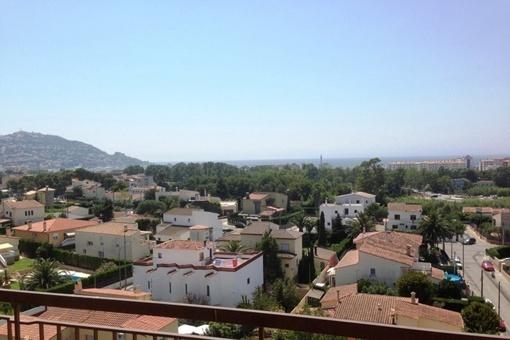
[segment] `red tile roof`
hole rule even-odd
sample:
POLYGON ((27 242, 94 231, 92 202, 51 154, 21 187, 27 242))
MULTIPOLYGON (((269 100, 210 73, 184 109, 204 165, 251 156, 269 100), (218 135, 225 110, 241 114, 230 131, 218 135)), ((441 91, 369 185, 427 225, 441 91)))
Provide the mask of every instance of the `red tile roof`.
POLYGON ((341 268, 358 264, 359 262, 359 254, 358 250, 350 250, 344 255, 336 265, 335 268, 341 268))
POLYGON ((393 203, 388 203, 388 211, 396 211, 415 212, 422 212, 422 206, 418 204, 411 204, 396 202, 391 202, 393 203))
POLYGON ((249 193, 248 197, 250 200, 254 200, 259 201, 264 199, 268 197, 268 194, 266 193, 253 192, 255 193, 249 193))
POLYGON ((29 229, 28 224, 23 225, 13 228, 16 232, 17 230, 24 231, 29 231, 39 233, 45 233, 58 232, 77 229, 97 225, 99 222, 92 221, 88 221, 76 220, 64 218, 57 218, 44 221, 33 223, 31 229, 29 229), (46 228, 43 227, 46 223, 46 228))
MULTIPOLYGON (((21 332, 21 339, 39 339, 39 328, 38 324, 23 325, 23 323, 20 328, 21 332)), ((57 331, 56 326, 44 325, 44 339, 51 339, 57 335, 57 331)), ((0 335, 7 337, 8 333, 7 327, 7 323, 0 326, 0 335)), ((26 321, 26 322, 38 320, 38 318, 24 315, 20 316, 21 321, 26 321)))
POLYGON ((45 206, 44 205, 34 200, 24 200, 20 201, 4 201, 5 205, 12 209, 19 209, 38 208, 42 208, 45 206))

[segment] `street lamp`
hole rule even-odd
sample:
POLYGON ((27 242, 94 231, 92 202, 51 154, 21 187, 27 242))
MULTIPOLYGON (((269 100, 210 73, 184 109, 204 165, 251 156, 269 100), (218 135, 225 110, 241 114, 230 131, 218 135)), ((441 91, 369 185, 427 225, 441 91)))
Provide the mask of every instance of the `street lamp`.
POLYGON ((125 268, 124 273, 125 274, 124 279, 124 290, 127 290, 127 268, 126 264, 127 260, 126 245, 126 233, 128 230, 128 226, 126 225, 124 225, 123 239, 124 241, 124 264, 125 268))

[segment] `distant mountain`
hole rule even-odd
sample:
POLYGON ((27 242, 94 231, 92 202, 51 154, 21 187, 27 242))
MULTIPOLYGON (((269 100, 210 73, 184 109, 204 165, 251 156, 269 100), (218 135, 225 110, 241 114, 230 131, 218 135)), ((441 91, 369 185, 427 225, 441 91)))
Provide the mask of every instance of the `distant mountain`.
POLYGON ((145 162, 135 158, 129 157, 122 153, 118 152, 111 155, 91 145, 81 142, 68 140, 58 136, 44 134, 31 132, 20 131, 9 135, 0 136, 0 169, 15 168, 20 168, 28 170, 53 170, 74 168, 81 167, 92 170, 105 169, 122 169, 129 165, 143 165, 145 162))

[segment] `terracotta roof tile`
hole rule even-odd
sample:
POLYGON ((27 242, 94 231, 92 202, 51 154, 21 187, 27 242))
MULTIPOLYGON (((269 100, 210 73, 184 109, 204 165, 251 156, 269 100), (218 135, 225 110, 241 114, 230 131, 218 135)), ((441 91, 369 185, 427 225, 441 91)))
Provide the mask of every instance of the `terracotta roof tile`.
POLYGON ((398 202, 390 202, 392 203, 388 203, 388 211, 396 211, 415 212, 422 212, 422 206, 418 204, 410 204, 398 202))
POLYGON ((40 208, 44 207, 44 205, 35 200, 23 200, 21 201, 4 201, 3 203, 7 206, 12 209, 21 209, 36 208, 40 208))
POLYGON ((163 243, 159 244, 154 247, 156 249, 175 249, 196 250, 200 250, 206 248, 206 245, 203 244, 205 243, 200 241, 184 240, 171 240, 163 243))
POLYGON ((79 230, 79 232, 96 233, 100 234, 117 235, 124 235, 125 226, 128 226, 127 230, 125 234, 128 236, 133 235, 139 232, 136 224, 132 224, 116 222, 112 222, 102 223, 89 227, 84 228, 79 230))
POLYGON ((352 284, 344 285, 334 287, 330 287, 322 298, 321 301, 321 308, 324 309, 335 308, 338 303, 338 300, 350 295, 357 294, 357 283, 352 284))
POLYGON ((191 208, 173 208, 173 209, 166 211, 165 214, 174 215, 191 216, 194 210, 195 211, 200 211, 203 209, 191 208))
MULTIPOLYGON (((57 232, 61 231, 72 230, 97 225, 98 223, 94 221, 88 221, 76 220, 64 218, 57 218, 39 222, 33 223, 30 232, 44 233, 57 232), (44 224, 46 224, 46 230, 44 230, 44 224)), ((28 231, 28 225, 27 224, 12 228, 15 230, 28 231)))
POLYGON ((336 265, 335 268, 341 268, 354 265, 359 263, 359 254, 358 250, 350 250, 344 255, 336 265))

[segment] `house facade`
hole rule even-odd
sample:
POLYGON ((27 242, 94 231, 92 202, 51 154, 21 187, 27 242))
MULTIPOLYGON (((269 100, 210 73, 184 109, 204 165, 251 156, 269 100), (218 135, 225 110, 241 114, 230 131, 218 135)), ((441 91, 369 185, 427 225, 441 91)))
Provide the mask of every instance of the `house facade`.
POLYGON ((264 215, 268 217, 275 214, 281 213, 287 210, 288 196, 284 194, 275 192, 254 192, 248 194, 242 200, 242 211, 247 214, 254 215, 264 215))
POLYGON ((26 224, 12 228, 14 236, 18 237, 23 240, 41 243, 48 243, 56 247, 73 244, 75 237, 75 232, 80 229, 96 225, 98 224, 98 222, 92 221, 87 221, 75 220, 64 218, 57 218, 55 219, 46 220, 38 222, 29 222, 26 224))
POLYGON ((45 214, 44 205, 34 200, 25 200, 21 201, 1 201, 2 211, 2 215, 6 218, 10 219, 15 227, 21 225, 28 223, 30 221, 34 222, 38 222, 44 220, 45 214))
MULTIPOLYGON (((186 227, 190 228, 196 226, 208 227, 210 231, 210 236, 208 236, 208 240, 214 240, 222 236, 223 232, 222 222, 219 218, 219 214, 211 212, 208 212, 202 209, 192 208, 173 208, 163 214, 163 223, 167 224, 170 227, 186 227)), ((160 240, 163 233, 166 228, 160 228, 157 230, 160 240)), ((155 239, 159 239, 157 235, 155 239)))
POLYGON ((76 252, 79 254, 94 256, 108 259, 134 261, 149 256, 152 244, 149 238, 150 232, 139 231, 137 224, 130 224, 115 222, 108 222, 81 229, 76 231, 76 252))
POLYGON ((45 207, 49 207, 53 206, 54 202, 54 199, 55 189, 54 189, 47 186, 38 190, 37 191, 37 198, 39 202, 45 205, 45 207))
POLYGON ((251 297, 257 287, 263 285, 263 262, 262 253, 235 254, 231 253, 215 252, 214 243, 185 240, 173 240, 157 245, 154 249, 152 257, 144 260, 135 262, 133 269, 134 285, 139 289, 151 293, 154 300, 176 302, 200 302, 218 306, 236 307, 242 300, 243 296, 251 297))
POLYGON ((354 192, 352 193, 336 196, 334 203, 324 203, 319 206, 319 216, 324 215, 325 228, 331 231, 335 218, 348 218, 352 219, 357 217, 358 214, 364 211, 367 207, 376 202, 376 197, 375 195, 363 192, 354 192))
POLYGON ((250 249, 255 249, 257 244, 261 241, 263 235, 267 232, 273 237, 278 245, 279 251, 278 256, 281 260, 282 264, 282 269, 286 277, 293 279, 297 275, 299 262, 302 257, 302 237, 303 233, 296 227, 285 229, 280 229, 278 225, 270 222, 258 221, 252 223, 240 231, 240 241, 242 245, 250 249))
POLYGON ((422 206, 418 204, 396 203, 388 203, 388 218, 386 222, 386 229, 392 230, 403 231, 410 231, 415 232, 418 227, 422 217, 422 206))

